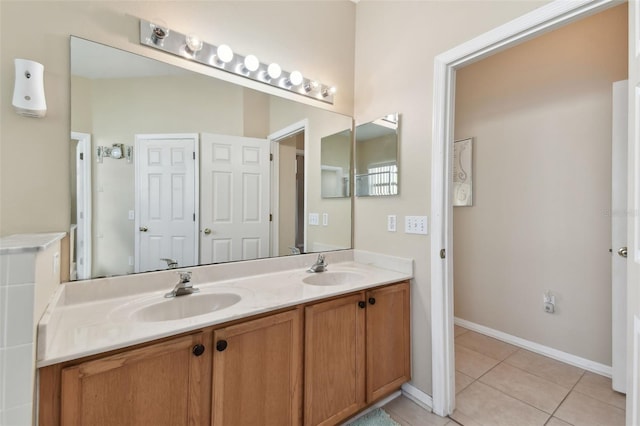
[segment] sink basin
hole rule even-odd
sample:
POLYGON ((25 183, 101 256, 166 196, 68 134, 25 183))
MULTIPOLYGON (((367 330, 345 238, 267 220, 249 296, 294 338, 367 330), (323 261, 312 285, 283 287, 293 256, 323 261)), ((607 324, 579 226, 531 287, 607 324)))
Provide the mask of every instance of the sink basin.
POLYGON ((364 279, 364 275, 355 272, 343 271, 325 271, 327 272, 313 273, 302 280, 305 284, 320 286, 330 286, 358 283, 364 279))
POLYGON ((135 310, 131 315, 130 319, 146 322, 154 322, 184 319, 217 311, 224 309, 237 303, 242 299, 239 295, 232 293, 220 293, 198 294, 197 293, 163 300, 135 310))

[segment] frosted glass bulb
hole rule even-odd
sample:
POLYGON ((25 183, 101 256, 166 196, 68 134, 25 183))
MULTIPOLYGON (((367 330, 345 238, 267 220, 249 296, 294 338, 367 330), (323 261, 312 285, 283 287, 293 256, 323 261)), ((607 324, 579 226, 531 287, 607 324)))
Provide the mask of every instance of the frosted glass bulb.
POLYGON ((296 86, 300 85, 303 81, 303 76, 300 71, 295 70, 297 71, 292 71, 290 74, 289 80, 292 85, 296 86))
POLYGON ((282 70, 280 66, 276 63, 271 63, 268 67, 267 72, 270 78, 275 79, 279 78, 281 76, 282 70))
POLYGON ((337 92, 337 88, 334 86, 333 86, 329 88, 329 92, 331 95, 335 95, 337 92))
POLYGON ((259 67, 260 63, 257 57, 253 55, 249 55, 245 57, 244 62, 244 66, 248 72, 255 72, 259 67))
POLYGON ((186 36, 185 41, 188 49, 191 53, 195 53, 199 51, 203 48, 203 41, 195 34, 190 34, 186 36))
POLYGON ((227 63, 232 61, 234 55, 232 50, 228 45, 224 44, 217 47, 217 56, 220 61, 224 63, 227 63))

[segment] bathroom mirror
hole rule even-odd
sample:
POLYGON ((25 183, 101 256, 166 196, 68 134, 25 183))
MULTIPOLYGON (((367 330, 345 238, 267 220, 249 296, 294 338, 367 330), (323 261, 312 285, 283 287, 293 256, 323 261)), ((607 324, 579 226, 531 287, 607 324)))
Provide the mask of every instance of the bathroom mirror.
POLYGON ((248 88, 125 51, 71 36, 71 140, 70 144, 72 217, 72 232, 75 238, 75 279, 102 277, 179 267, 348 248, 352 247, 351 198, 324 201, 321 192, 321 142, 325 137, 351 131, 353 121, 350 117, 248 88), (328 219, 324 221, 309 220, 310 216, 328 219))
POLYGON ((399 191, 399 183, 398 179, 399 171, 398 160, 399 138, 399 114, 393 113, 368 123, 356 126, 355 133, 355 153, 356 167, 355 188, 356 196, 362 197, 367 196, 382 196, 397 195, 399 191))
POLYGON ((323 198, 342 198, 350 196, 351 153, 352 148, 352 133, 351 129, 347 129, 332 135, 325 136, 321 140, 321 194, 323 198))

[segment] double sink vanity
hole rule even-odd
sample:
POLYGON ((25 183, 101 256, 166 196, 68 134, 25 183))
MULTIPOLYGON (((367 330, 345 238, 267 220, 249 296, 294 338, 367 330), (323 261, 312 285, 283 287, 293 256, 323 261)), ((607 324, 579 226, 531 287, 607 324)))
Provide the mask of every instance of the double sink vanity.
POLYGON ((39 425, 320 425, 336 425, 396 390, 410 378, 410 281, 413 261, 350 249, 325 254, 328 266, 324 272, 307 272, 317 257, 313 254, 191 268, 191 284, 198 292, 175 297, 164 297, 180 279, 175 270, 60 285, 38 327, 39 425))

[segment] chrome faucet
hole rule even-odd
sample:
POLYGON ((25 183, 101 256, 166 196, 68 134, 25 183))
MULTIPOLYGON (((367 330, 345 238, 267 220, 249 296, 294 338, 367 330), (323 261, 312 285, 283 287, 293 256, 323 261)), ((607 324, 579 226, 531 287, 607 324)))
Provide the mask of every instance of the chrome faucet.
POLYGON ((325 262, 325 258, 323 254, 319 254, 317 259, 315 263, 306 271, 308 272, 312 272, 314 273, 323 272, 327 270, 328 263, 325 262))
POLYGON ((174 289, 170 292, 164 295, 165 298, 171 298, 191 294, 199 291, 199 289, 192 286, 191 279, 191 271, 185 271, 183 272, 178 272, 179 276, 179 281, 176 285, 174 289))
POLYGON ((291 254, 296 255, 302 254, 299 248, 294 246, 289 247, 291 254))
POLYGON ((161 258, 160 260, 167 262, 167 265, 168 269, 176 269, 178 266, 178 261, 170 258, 161 258))

